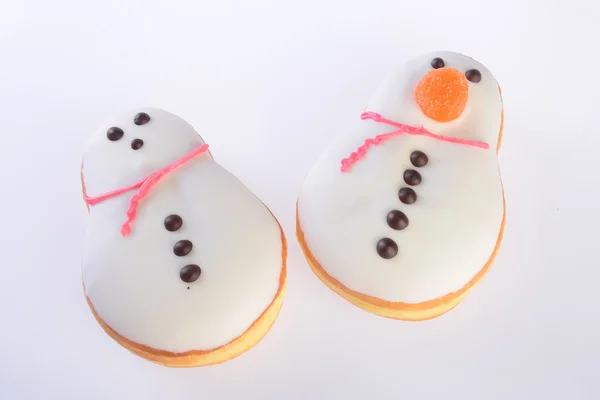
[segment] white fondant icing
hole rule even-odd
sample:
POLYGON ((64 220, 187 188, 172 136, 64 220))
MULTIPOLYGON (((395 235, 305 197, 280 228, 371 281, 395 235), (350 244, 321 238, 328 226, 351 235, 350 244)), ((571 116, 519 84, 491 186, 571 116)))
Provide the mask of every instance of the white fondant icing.
POLYGON ((496 245, 503 216, 503 194, 496 153, 496 148, 501 122, 502 102, 497 82, 483 65, 463 55, 447 52, 435 52, 418 57, 385 82, 375 94, 366 109, 400 123, 423 127, 436 134, 486 142, 491 146, 488 150, 445 142, 420 136, 404 135, 374 147, 347 172, 340 172, 340 162, 363 144, 364 140, 396 129, 385 124, 358 120, 356 131, 339 135, 322 155, 307 176, 298 198, 298 217, 308 248, 327 273, 350 289, 367 295, 394 302, 417 303, 435 299, 460 289, 480 271, 489 259, 496 245), (416 84, 431 68, 430 61, 440 56, 448 66, 464 72, 475 67, 482 73, 481 83, 469 83, 469 99, 464 113, 456 120, 446 123, 438 123, 427 118, 415 103, 413 95, 416 84), (412 187, 417 194, 417 202, 408 206, 398 199, 399 188, 410 187, 403 180, 405 169, 415 169, 422 175, 422 183, 412 187), (393 239, 399 247, 398 255, 391 259, 381 259, 376 250, 377 241, 386 237, 393 239), (404 212, 410 221, 408 227, 400 231, 389 228, 386 219, 388 212, 395 209, 404 212), (428 164, 419 169, 410 163, 410 154, 416 150, 423 151, 429 158, 428 164))
MULTIPOLYGON (((244 333, 272 302, 277 293, 282 266, 282 243, 279 225, 264 204, 233 175, 217 164, 207 152, 187 163, 158 183, 141 203, 129 237, 121 237, 120 228, 126 218, 126 212, 135 190, 90 206, 90 219, 84 247, 83 278, 87 295, 101 319, 119 334, 132 341, 152 348, 176 353, 194 350, 209 350, 225 344, 244 333), (189 264, 198 264, 202 271, 200 278, 193 283, 184 283, 179 276, 181 268, 189 264), (184 238, 194 243, 191 253, 180 258, 173 253, 174 244, 184 238), (172 233, 164 228, 164 219, 171 214, 178 214, 183 220, 182 228, 172 233)), ((91 138, 83 158, 83 176, 87 194, 93 197, 134 183, 185 155, 204 142, 190 125, 173 114, 158 109, 144 108, 127 112, 105 123, 91 138), (124 137, 112 143, 106 137, 106 130, 113 125, 124 130, 124 137), (150 114, 151 120, 145 125, 135 126, 133 116, 142 111, 150 114), (129 144, 136 138, 143 139, 144 146, 134 151, 129 144)))

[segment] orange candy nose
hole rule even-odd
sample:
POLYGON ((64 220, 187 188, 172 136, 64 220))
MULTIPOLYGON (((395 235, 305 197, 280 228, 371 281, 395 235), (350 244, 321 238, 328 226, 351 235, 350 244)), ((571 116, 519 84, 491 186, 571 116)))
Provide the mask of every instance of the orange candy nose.
POLYGON ((467 103, 469 86, 466 77, 459 70, 452 68, 440 68, 429 71, 420 81, 415 88, 415 99, 424 114, 428 117, 439 122, 446 122, 451 121, 459 117, 465 109, 467 103))

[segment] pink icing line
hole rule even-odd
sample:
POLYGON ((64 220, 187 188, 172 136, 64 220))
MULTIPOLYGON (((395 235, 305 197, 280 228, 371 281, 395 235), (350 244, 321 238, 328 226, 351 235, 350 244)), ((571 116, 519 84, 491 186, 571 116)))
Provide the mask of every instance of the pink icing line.
POLYGON ((366 155, 370 147, 378 145, 395 137, 405 134, 426 136, 438 140, 486 149, 489 149, 489 144, 484 142, 445 136, 433 134, 422 127, 420 128, 400 123, 384 118, 380 114, 373 112, 364 112, 361 116, 361 120, 371 120, 395 127, 400 129, 396 131, 378 135, 373 138, 368 138, 356 151, 352 153, 346 158, 342 159, 340 171, 344 172, 348 171, 351 167, 366 155))
POLYGON ((121 194, 134 189, 141 187, 144 181, 148 178, 144 178, 144 179, 128 187, 123 188, 112 191, 95 197, 91 197, 84 194, 84 200, 90 205, 94 205, 99 203, 107 199, 111 198, 116 197, 121 194))
POLYGON ((137 211, 139 204, 148 194, 155 185, 166 176, 198 155, 204 152, 209 148, 208 144, 203 144, 190 153, 180 158, 173 163, 150 175, 139 182, 128 187, 119 189, 94 197, 84 196, 85 201, 90 205, 93 205, 131 190, 140 188, 139 190, 132 198, 126 214, 128 218, 121 228, 121 234, 124 238, 129 235, 131 231, 131 227, 137 215, 137 211))

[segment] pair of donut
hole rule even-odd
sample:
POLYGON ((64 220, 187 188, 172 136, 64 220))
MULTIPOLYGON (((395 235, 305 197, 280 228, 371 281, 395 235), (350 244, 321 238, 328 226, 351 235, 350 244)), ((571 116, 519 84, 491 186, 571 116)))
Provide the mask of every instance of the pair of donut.
MULTIPOLYGON (((340 133, 306 177, 297 201, 296 237, 312 270, 330 289, 359 307, 382 316, 405 320, 421 320, 439 316, 458 304, 489 269, 499 248, 505 221, 504 198, 497 160, 503 121, 502 101, 499 86, 486 68, 470 58, 451 52, 438 52, 417 57, 381 86, 358 121, 355 130, 340 133)), ((90 213, 84 247, 82 272, 85 296, 96 319, 106 332, 128 350, 152 362, 174 367, 210 365, 230 360, 256 345, 267 333, 279 314, 285 293, 287 247, 285 234, 274 215, 245 185, 213 159, 208 146, 192 127, 174 114, 155 108, 142 108, 123 113, 105 122, 91 137, 83 156, 81 175, 84 198, 90 213)))

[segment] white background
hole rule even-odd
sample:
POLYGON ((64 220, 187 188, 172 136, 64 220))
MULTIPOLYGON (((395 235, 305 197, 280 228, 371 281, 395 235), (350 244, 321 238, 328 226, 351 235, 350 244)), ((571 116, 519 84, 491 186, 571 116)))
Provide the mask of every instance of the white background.
POLYGON ((185 1, 161 0, 43 1, 3 0, 0 7, 0 213, 0 398, 5 399, 452 399, 598 399, 600 371, 600 263, 598 259, 600 215, 600 180, 598 176, 600 102, 599 7, 597 0, 398 1, 185 1), (486 64, 499 80, 504 93, 506 122, 500 161, 507 199, 508 219, 504 243, 493 269, 459 307, 440 318, 417 324, 379 318, 356 308, 332 293, 310 271, 295 240, 294 204, 304 176, 331 136, 353 125, 382 77, 407 59, 437 48, 465 53, 486 64), (188 119, 209 143, 217 160, 241 178, 276 213, 290 241, 288 293, 280 317, 267 337, 255 349, 232 361, 215 367, 180 370, 161 367, 131 355, 105 335, 89 311, 82 292, 80 264, 87 213, 80 196, 79 163, 85 141, 104 119, 123 109, 143 105, 159 106, 188 119))

